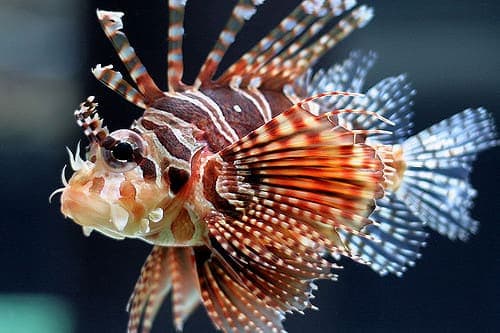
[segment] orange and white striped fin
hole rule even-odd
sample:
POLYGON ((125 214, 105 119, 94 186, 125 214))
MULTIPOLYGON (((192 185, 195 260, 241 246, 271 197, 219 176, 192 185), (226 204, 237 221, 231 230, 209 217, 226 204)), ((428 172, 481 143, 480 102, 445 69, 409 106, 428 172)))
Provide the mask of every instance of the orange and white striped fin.
POLYGON ((365 236, 361 230, 371 222, 367 217, 374 208, 374 200, 383 194, 383 164, 374 148, 361 143, 356 143, 356 133, 336 125, 332 114, 315 116, 301 108, 314 97, 294 106, 220 152, 221 170, 217 183, 217 193, 238 211, 244 212, 245 216, 258 219, 278 220, 296 232, 298 238, 306 237, 311 242, 334 251, 346 250, 336 235, 338 229, 365 236))
POLYGON ((155 317, 167 294, 172 290, 172 298, 174 321, 177 330, 182 331, 183 324, 187 318, 201 302, 200 291, 193 247, 165 247, 155 246, 144 264, 127 307, 129 314, 128 333, 146 333, 150 332, 155 317))
POLYGON ((356 8, 352 11, 344 18, 339 21, 331 30, 319 37, 317 41, 302 49, 303 45, 298 45, 287 49, 267 64, 260 69, 258 74, 261 78, 263 83, 262 86, 269 89, 278 89, 289 83, 294 81, 314 65, 325 53, 336 45, 356 29, 364 27, 369 22, 373 16, 373 8, 362 5, 356 8))
POLYGON ((168 270, 167 261, 169 254, 169 249, 165 247, 155 246, 142 267, 140 276, 135 286, 127 307, 129 314, 129 320, 127 330, 128 333, 146 333, 150 331, 153 320, 166 295, 170 291, 172 284, 172 280, 168 270))
POLYGON ((92 71, 93 75, 102 83, 112 90, 120 95, 128 101, 141 108, 145 110, 146 106, 144 99, 144 96, 134 88, 131 84, 124 80, 120 72, 114 71, 112 65, 102 67, 99 63, 92 71))
POLYGON ((178 247, 170 249, 169 262, 169 269, 172 281, 172 298, 174 323, 178 331, 182 331, 184 323, 187 318, 196 308, 200 304, 201 300, 199 284, 195 258, 194 251, 192 247, 178 247))
POLYGON ((353 253, 341 238, 341 232, 377 243, 378 239, 363 232, 373 222, 368 218, 375 206, 375 200, 383 195, 383 164, 374 148, 355 141, 356 134, 335 124, 330 113, 315 117, 303 108, 308 102, 321 97, 311 97, 285 111, 248 135, 219 152, 207 166, 206 174, 215 174, 216 180, 210 196, 216 209, 206 217, 212 253, 218 253, 198 267, 202 298, 210 316, 218 328, 226 332, 255 331, 282 331, 281 321, 287 312, 315 308, 311 304, 314 279, 336 279, 331 270, 339 267, 324 258, 324 254, 341 254, 365 263, 361 257, 353 253))
POLYGON ((245 77, 251 73, 251 68, 256 68, 256 64, 264 63, 282 50, 287 43, 300 34, 312 23, 319 14, 322 5, 318 4, 313 1, 304 1, 298 6, 272 30, 254 46, 251 50, 247 52, 224 73, 218 81, 220 83, 228 83, 233 76, 245 77))
POLYGON ((217 41, 204 62, 195 82, 195 86, 199 86, 210 82, 227 50, 233 43, 238 33, 241 29, 246 21, 247 21, 256 13, 256 7, 264 2, 266 0, 240 0, 233 9, 232 13, 224 28, 220 34, 217 41))
POLYGON ((199 263, 198 269, 202 299, 208 314, 217 329, 227 332, 285 332, 281 323, 284 318, 284 314, 267 301, 272 298, 272 290, 263 290, 260 284, 266 283, 257 277, 249 276, 248 272, 253 271, 252 267, 238 267, 238 274, 245 279, 245 284, 241 284, 240 280, 233 279, 231 275, 232 268, 228 266, 227 262, 216 256, 212 256, 211 258, 199 263))
POLYGON ((184 14, 186 2, 188 0, 168 0, 169 8, 169 16, 168 39, 168 43, 167 66, 168 64, 167 76, 168 88, 170 92, 177 91, 182 86, 183 66, 183 56, 182 47, 184 31, 183 23, 184 19, 184 14))
POLYGON ((127 69, 131 78, 132 78, 141 93, 145 98, 146 104, 151 102, 158 98, 163 96, 163 92, 158 88, 131 46, 126 36, 121 30, 123 25, 121 18, 125 15, 121 12, 116 12, 100 10, 97 10, 97 16, 102 27, 106 35, 113 45, 120 58, 127 69))
POLYGON ((249 84, 254 79, 261 76, 255 74, 279 54, 291 49, 296 50, 301 47, 309 41, 334 17, 340 15, 351 8, 355 5, 355 1, 351 0, 345 1, 304 1, 275 28, 249 51, 245 54, 221 76, 219 83, 226 83, 230 81, 233 76, 239 76, 243 78, 243 85, 249 84), (293 41, 298 37, 297 41, 293 41))

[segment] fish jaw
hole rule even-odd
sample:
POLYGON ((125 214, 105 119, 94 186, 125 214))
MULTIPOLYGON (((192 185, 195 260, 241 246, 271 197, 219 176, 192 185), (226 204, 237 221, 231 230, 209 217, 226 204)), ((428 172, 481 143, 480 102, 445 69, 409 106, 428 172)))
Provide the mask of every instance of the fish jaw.
POLYGON ((118 232, 113 230, 114 229, 110 222, 111 206, 106 202, 95 195, 76 190, 68 186, 63 192, 61 198, 61 211, 65 217, 72 219, 76 223, 83 227, 82 228, 88 232, 92 230, 98 230, 114 238, 121 239, 125 237, 120 236, 118 232))
POLYGON ((140 186, 141 182, 137 172, 123 173, 114 173, 108 172, 99 167, 99 162, 95 164, 89 162, 86 168, 76 170, 62 191, 61 200, 61 212, 83 228, 85 234, 89 234, 93 229, 113 238, 122 239, 127 237, 136 238, 151 231, 149 215, 154 222, 158 222, 161 218, 161 213, 155 207, 159 197, 156 185, 140 186), (136 197, 138 192, 145 198, 139 202, 136 197))

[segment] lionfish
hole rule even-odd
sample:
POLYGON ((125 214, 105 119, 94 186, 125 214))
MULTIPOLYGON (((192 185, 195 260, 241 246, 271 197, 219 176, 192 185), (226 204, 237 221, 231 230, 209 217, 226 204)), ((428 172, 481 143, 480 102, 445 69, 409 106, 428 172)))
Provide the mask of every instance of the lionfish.
POLYGON ((325 53, 356 29, 364 27, 373 15, 373 9, 364 5, 355 7, 355 0, 304 0, 282 22, 216 78, 220 62, 246 21, 250 19, 264 0, 239 0, 192 85, 183 82, 183 19, 186 0, 169 0, 168 57, 168 91, 162 91, 148 74, 122 30, 122 12, 97 10, 98 19, 135 85, 129 83, 111 66, 98 65, 91 71, 98 80, 145 112, 129 128, 109 132, 98 115, 95 97, 88 97, 74 114, 88 141, 86 160, 68 150, 73 174, 61 189, 61 212, 81 226, 86 235, 95 230, 114 239, 137 238, 153 245, 130 298, 128 332, 149 332, 158 310, 167 294, 171 293, 175 326, 180 331, 186 319, 201 302, 216 328, 225 332, 285 332, 282 322, 286 314, 316 307, 310 303, 317 279, 336 279, 337 259, 342 256, 367 265, 380 274, 401 274, 416 261, 427 236, 424 225, 450 238, 465 240, 477 231, 478 223, 468 214, 475 192, 468 180, 472 163, 479 152, 498 144, 492 116, 483 108, 468 109, 415 135, 412 131, 412 88, 405 76, 389 77, 362 93, 365 76, 375 60, 374 53, 353 52, 346 61, 315 73, 310 69, 325 53))

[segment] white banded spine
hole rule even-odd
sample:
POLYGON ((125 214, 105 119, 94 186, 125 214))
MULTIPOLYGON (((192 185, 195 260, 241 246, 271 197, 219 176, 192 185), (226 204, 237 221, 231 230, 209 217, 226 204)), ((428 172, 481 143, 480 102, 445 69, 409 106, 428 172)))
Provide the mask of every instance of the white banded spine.
POLYGON ((184 9, 186 4, 186 0, 169 0, 169 16, 168 39, 168 52, 167 56, 168 68, 167 73, 168 87, 170 92, 177 90, 183 84, 181 83, 183 72, 183 62, 182 45, 184 30, 183 26, 184 14, 184 9))
POLYGON ((113 45, 120 58, 127 69, 131 77, 136 84, 139 90, 146 98, 149 102, 163 95, 162 91, 157 87, 153 80, 149 75, 147 71, 131 46, 126 35, 120 30, 124 27, 121 18, 125 15, 121 12, 106 11, 98 10, 97 12, 97 16, 104 32, 113 45))

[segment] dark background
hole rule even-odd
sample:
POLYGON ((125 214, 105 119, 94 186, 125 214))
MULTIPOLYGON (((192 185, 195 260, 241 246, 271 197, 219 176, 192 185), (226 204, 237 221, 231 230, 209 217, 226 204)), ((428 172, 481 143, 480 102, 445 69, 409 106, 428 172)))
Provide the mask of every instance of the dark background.
MULTIPOLYGON (((47 202, 48 195, 60 185, 60 170, 67 161, 64 146, 74 147, 82 135, 72 119, 72 110, 88 95, 96 95, 101 105, 100 110, 111 130, 127 126, 139 115, 138 111, 94 80, 88 69, 98 63, 123 68, 95 18, 94 8, 125 11, 125 31, 142 60, 160 87, 165 87, 167 11, 166 1, 129 1, 93 0, 81 4, 75 19, 80 32, 71 39, 71 48, 76 48, 73 77, 78 88, 77 96, 51 121, 63 123, 64 132, 47 140, 42 134, 34 139, 27 134, 3 136, 0 145, 0 195, 2 211, 0 230, 0 295, 35 294, 53 295, 62 299, 73 314, 75 332, 124 332, 127 320, 125 305, 150 246, 134 240, 116 241, 97 234, 86 238, 75 224, 60 215, 57 198, 51 206, 47 202)), ((471 215, 481 221, 480 233, 466 243, 449 241, 433 232, 421 260, 401 278, 378 276, 366 267, 347 262, 338 283, 322 282, 314 302, 321 310, 288 316, 284 327, 290 332, 495 332, 500 330, 500 258, 498 207, 500 203, 499 148, 481 154, 472 177, 472 184, 480 191, 471 215)), ((381 1, 372 1, 376 11, 374 20, 365 28, 356 32, 320 62, 326 65, 343 60, 352 49, 373 50, 379 54, 379 60, 369 76, 366 88, 387 76, 407 73, 418 93, 415 98, 416 128, 420 130, 469 106, 484 106, 493 112, 500 123, 500 62, 498 37, 500 33, 500 4, 496 1, 381 1)), ((222 27, 234 1, 189 0, 186 12, 185 69, 187 80, 193 78, 222 27)), ((268 1, 241 33, 240 38, 226 59, 226 64, 237 58, 285 16, 299 1, 268 1)), ((186 324, 185 332, 212 332, 212 326, 203 309, 199 308, 186 324)), ((154 332, 173 332, 170 309, 167 301, 156 319, 154 332)), ((27 118, 34 123, 39 121, 34 113, 27 118)), ((67 44, 57 46, 56 52, 63 52, 67 44)), ((65 95, 65 89, 58 89, 55 94, 65 95)))

